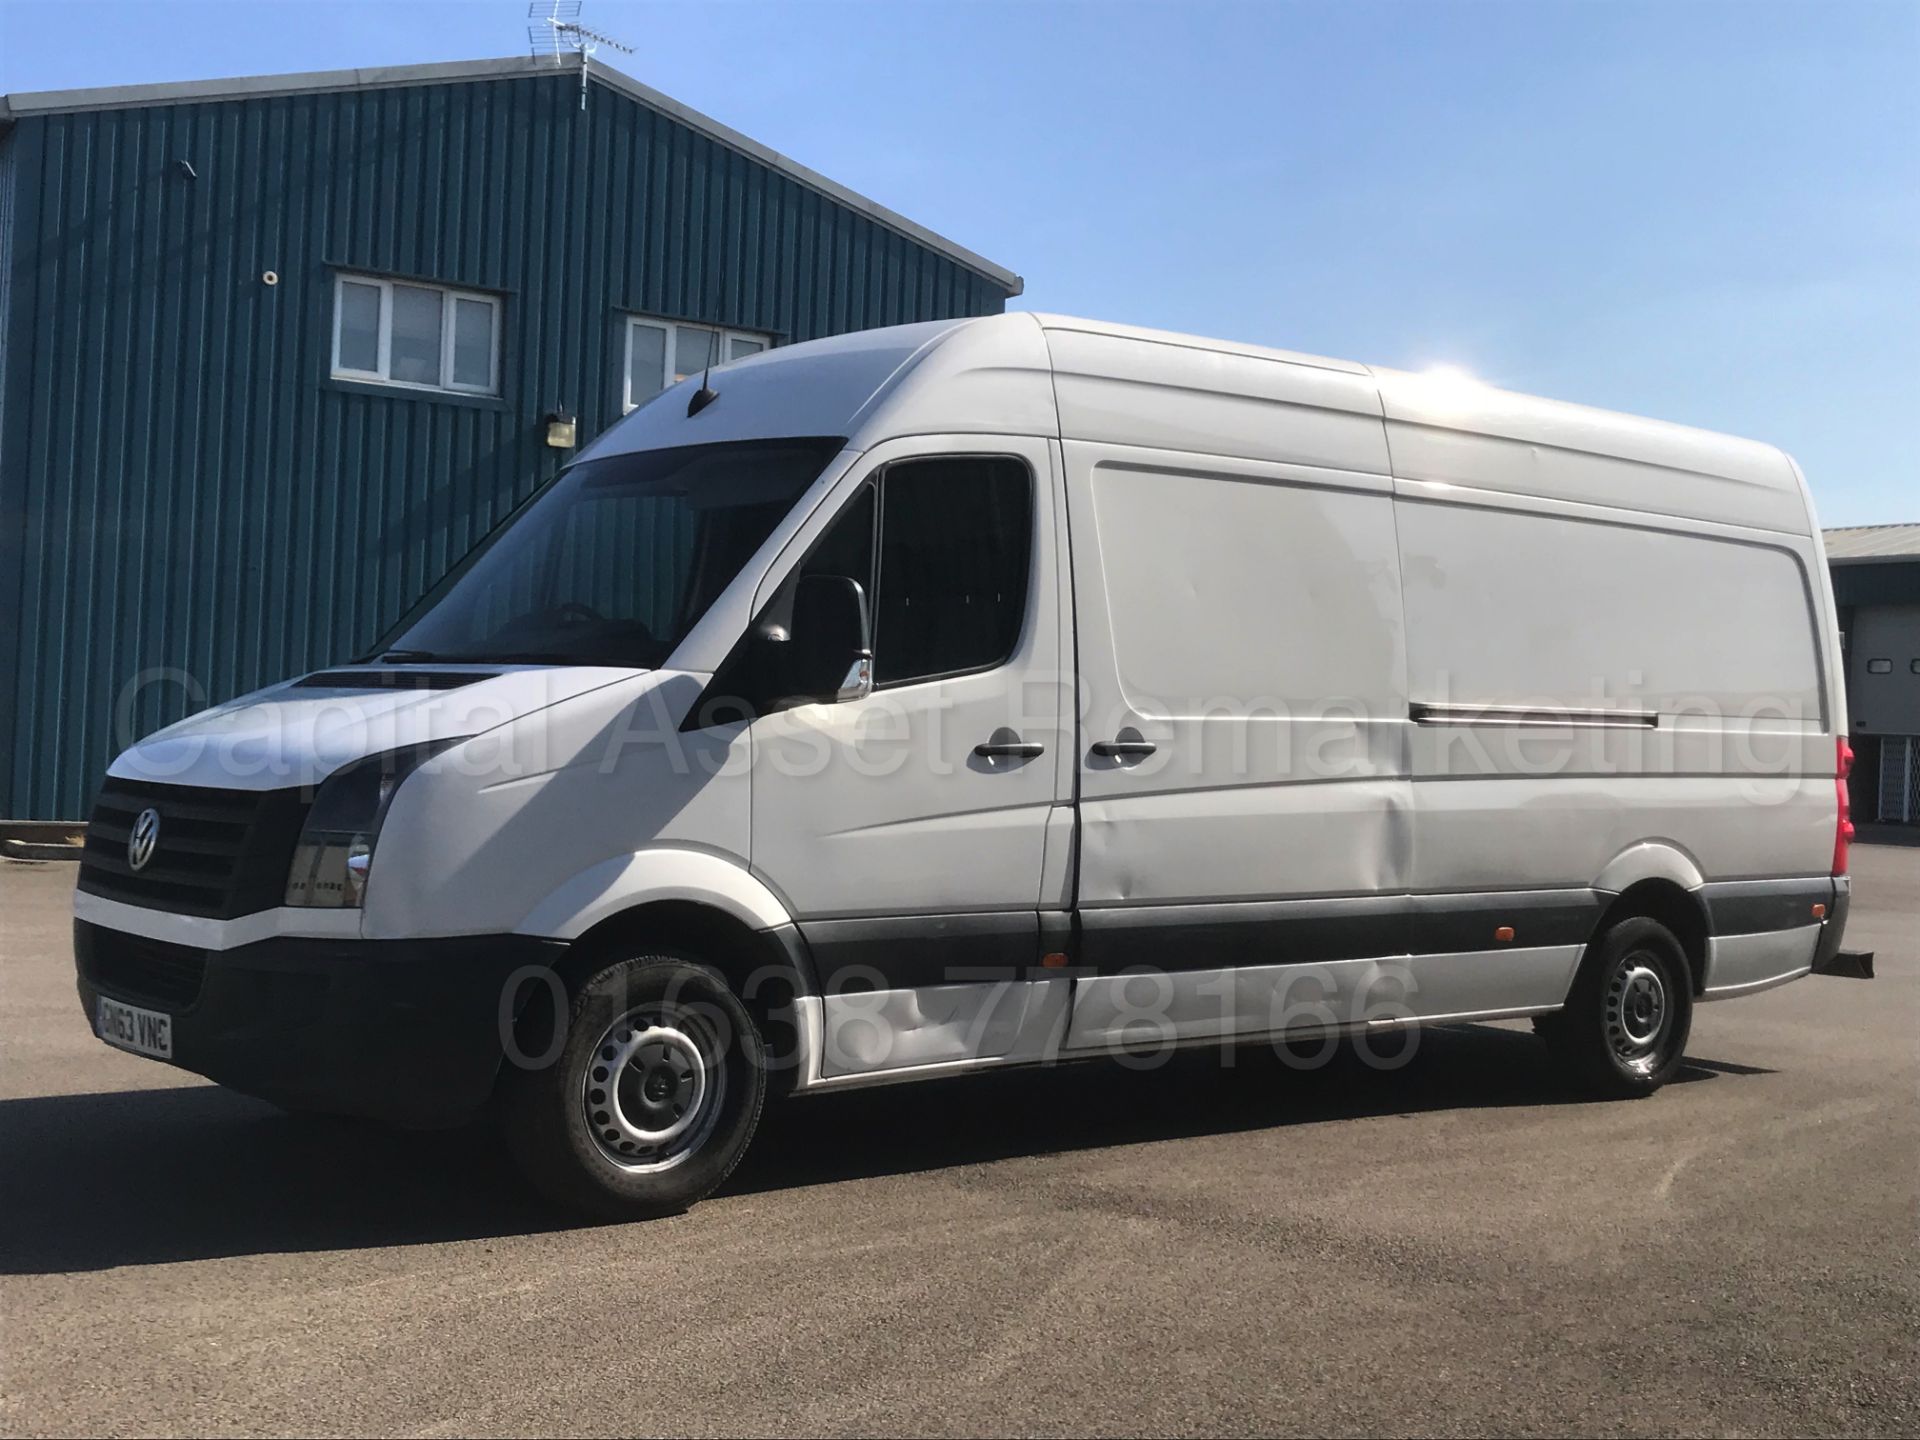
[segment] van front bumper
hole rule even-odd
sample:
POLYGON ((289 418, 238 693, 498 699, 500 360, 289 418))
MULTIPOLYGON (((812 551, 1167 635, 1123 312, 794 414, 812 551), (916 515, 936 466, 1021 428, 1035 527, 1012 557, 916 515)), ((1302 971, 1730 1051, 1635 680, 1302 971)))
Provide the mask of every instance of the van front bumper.
POLYGON ((75 948, 78 992, 91 1027, 100 994, 172 1017, 172 1064, 288 1108, 363 1116, 418 1127, 453 1125, 475 1116, 487 1102, 505 1055, 502 1012, 511 1017, 532 986, 505 996, 521 966, 549 967, 566 950, 566 943, 507 934, 389 942, 277 937, 226 950, 202 950, 159 942, 76 919, 75 948))

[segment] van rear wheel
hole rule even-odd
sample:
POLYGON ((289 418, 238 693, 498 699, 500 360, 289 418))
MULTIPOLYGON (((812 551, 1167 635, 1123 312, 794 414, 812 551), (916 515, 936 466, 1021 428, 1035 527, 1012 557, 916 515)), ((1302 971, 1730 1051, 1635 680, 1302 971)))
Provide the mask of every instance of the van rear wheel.
POLYGON ((506 1143, 518 1167, 536 1188, 561 1206, 596 1219, 632 1220, 680 1212, 717 1188, 739 1163, 757 1124, 767 1091, 764 1041, 747 1012, 719 974, 690 956, 651 954, 620 961, 596 973, 575 995, 558 1060, 539 1070, 511 1070, 501 1109, 506 1143))
POLYGON ((1647 917, 1632 917, 1615 924, 1589 945, 1563 1010, 1536 1027, 1557 1060, 1580 1087, 1599 1096, 1629 1098, 1650 1094, 1669 1080, 1682 1064, 1692 1016, 1691 972, 1679 942, 1665 926, 1647 917))

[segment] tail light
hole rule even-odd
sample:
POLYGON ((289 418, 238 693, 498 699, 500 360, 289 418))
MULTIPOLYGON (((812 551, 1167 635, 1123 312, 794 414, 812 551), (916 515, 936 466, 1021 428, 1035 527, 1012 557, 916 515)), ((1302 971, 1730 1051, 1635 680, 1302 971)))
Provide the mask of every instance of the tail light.
POLYGON ((1847 738, 1841 736, 1836 738, 1836 785, 1837 799, 1836 828, 1831 873, 1836 876, 1846 874, 1848 870, 1850 843, 1854 834, 1854 827, 1850 817, 1850 799, 1847 781, 1853 764, 1854 755, 1847 738))

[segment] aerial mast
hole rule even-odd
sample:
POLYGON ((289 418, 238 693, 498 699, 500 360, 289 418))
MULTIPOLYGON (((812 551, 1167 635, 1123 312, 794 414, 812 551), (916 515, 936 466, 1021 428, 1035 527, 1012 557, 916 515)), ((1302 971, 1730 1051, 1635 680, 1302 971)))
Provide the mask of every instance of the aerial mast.
POLYGON ((587 108, 587 83, 590 58, 602 45, 626 54, 634 54, 633 47, 611 37, 592 30, 579 23, 583 0, 531 0, 528 10, 528 37, 531 52, 535 58, 550 54, 556 67, 563 64, 563 51, 570 50, 580 56, 580 109, 587 108))

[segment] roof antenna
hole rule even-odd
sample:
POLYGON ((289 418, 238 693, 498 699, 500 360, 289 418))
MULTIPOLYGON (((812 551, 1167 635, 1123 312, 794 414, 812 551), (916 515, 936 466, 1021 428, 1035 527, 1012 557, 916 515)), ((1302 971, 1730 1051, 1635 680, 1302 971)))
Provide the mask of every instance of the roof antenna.
POLYGON ((600 46, 604 45, 626 54, 634 53, 633 47, 587 28, 578 21, 583 0, 530 0, 527 14, 530 20, 528 34, 531 53, 536 59, 550 53, 556 66, 561 65, 563 43, 580 56, 580 109, 587 109, 587 85, 590 59, 600 46))
POLYGON ((709 381, 711 366, 710 360, 703 374, 701 388, 690 398, 686 413, 689 419, 695 416, 720 397, 710 386, 709 381))

